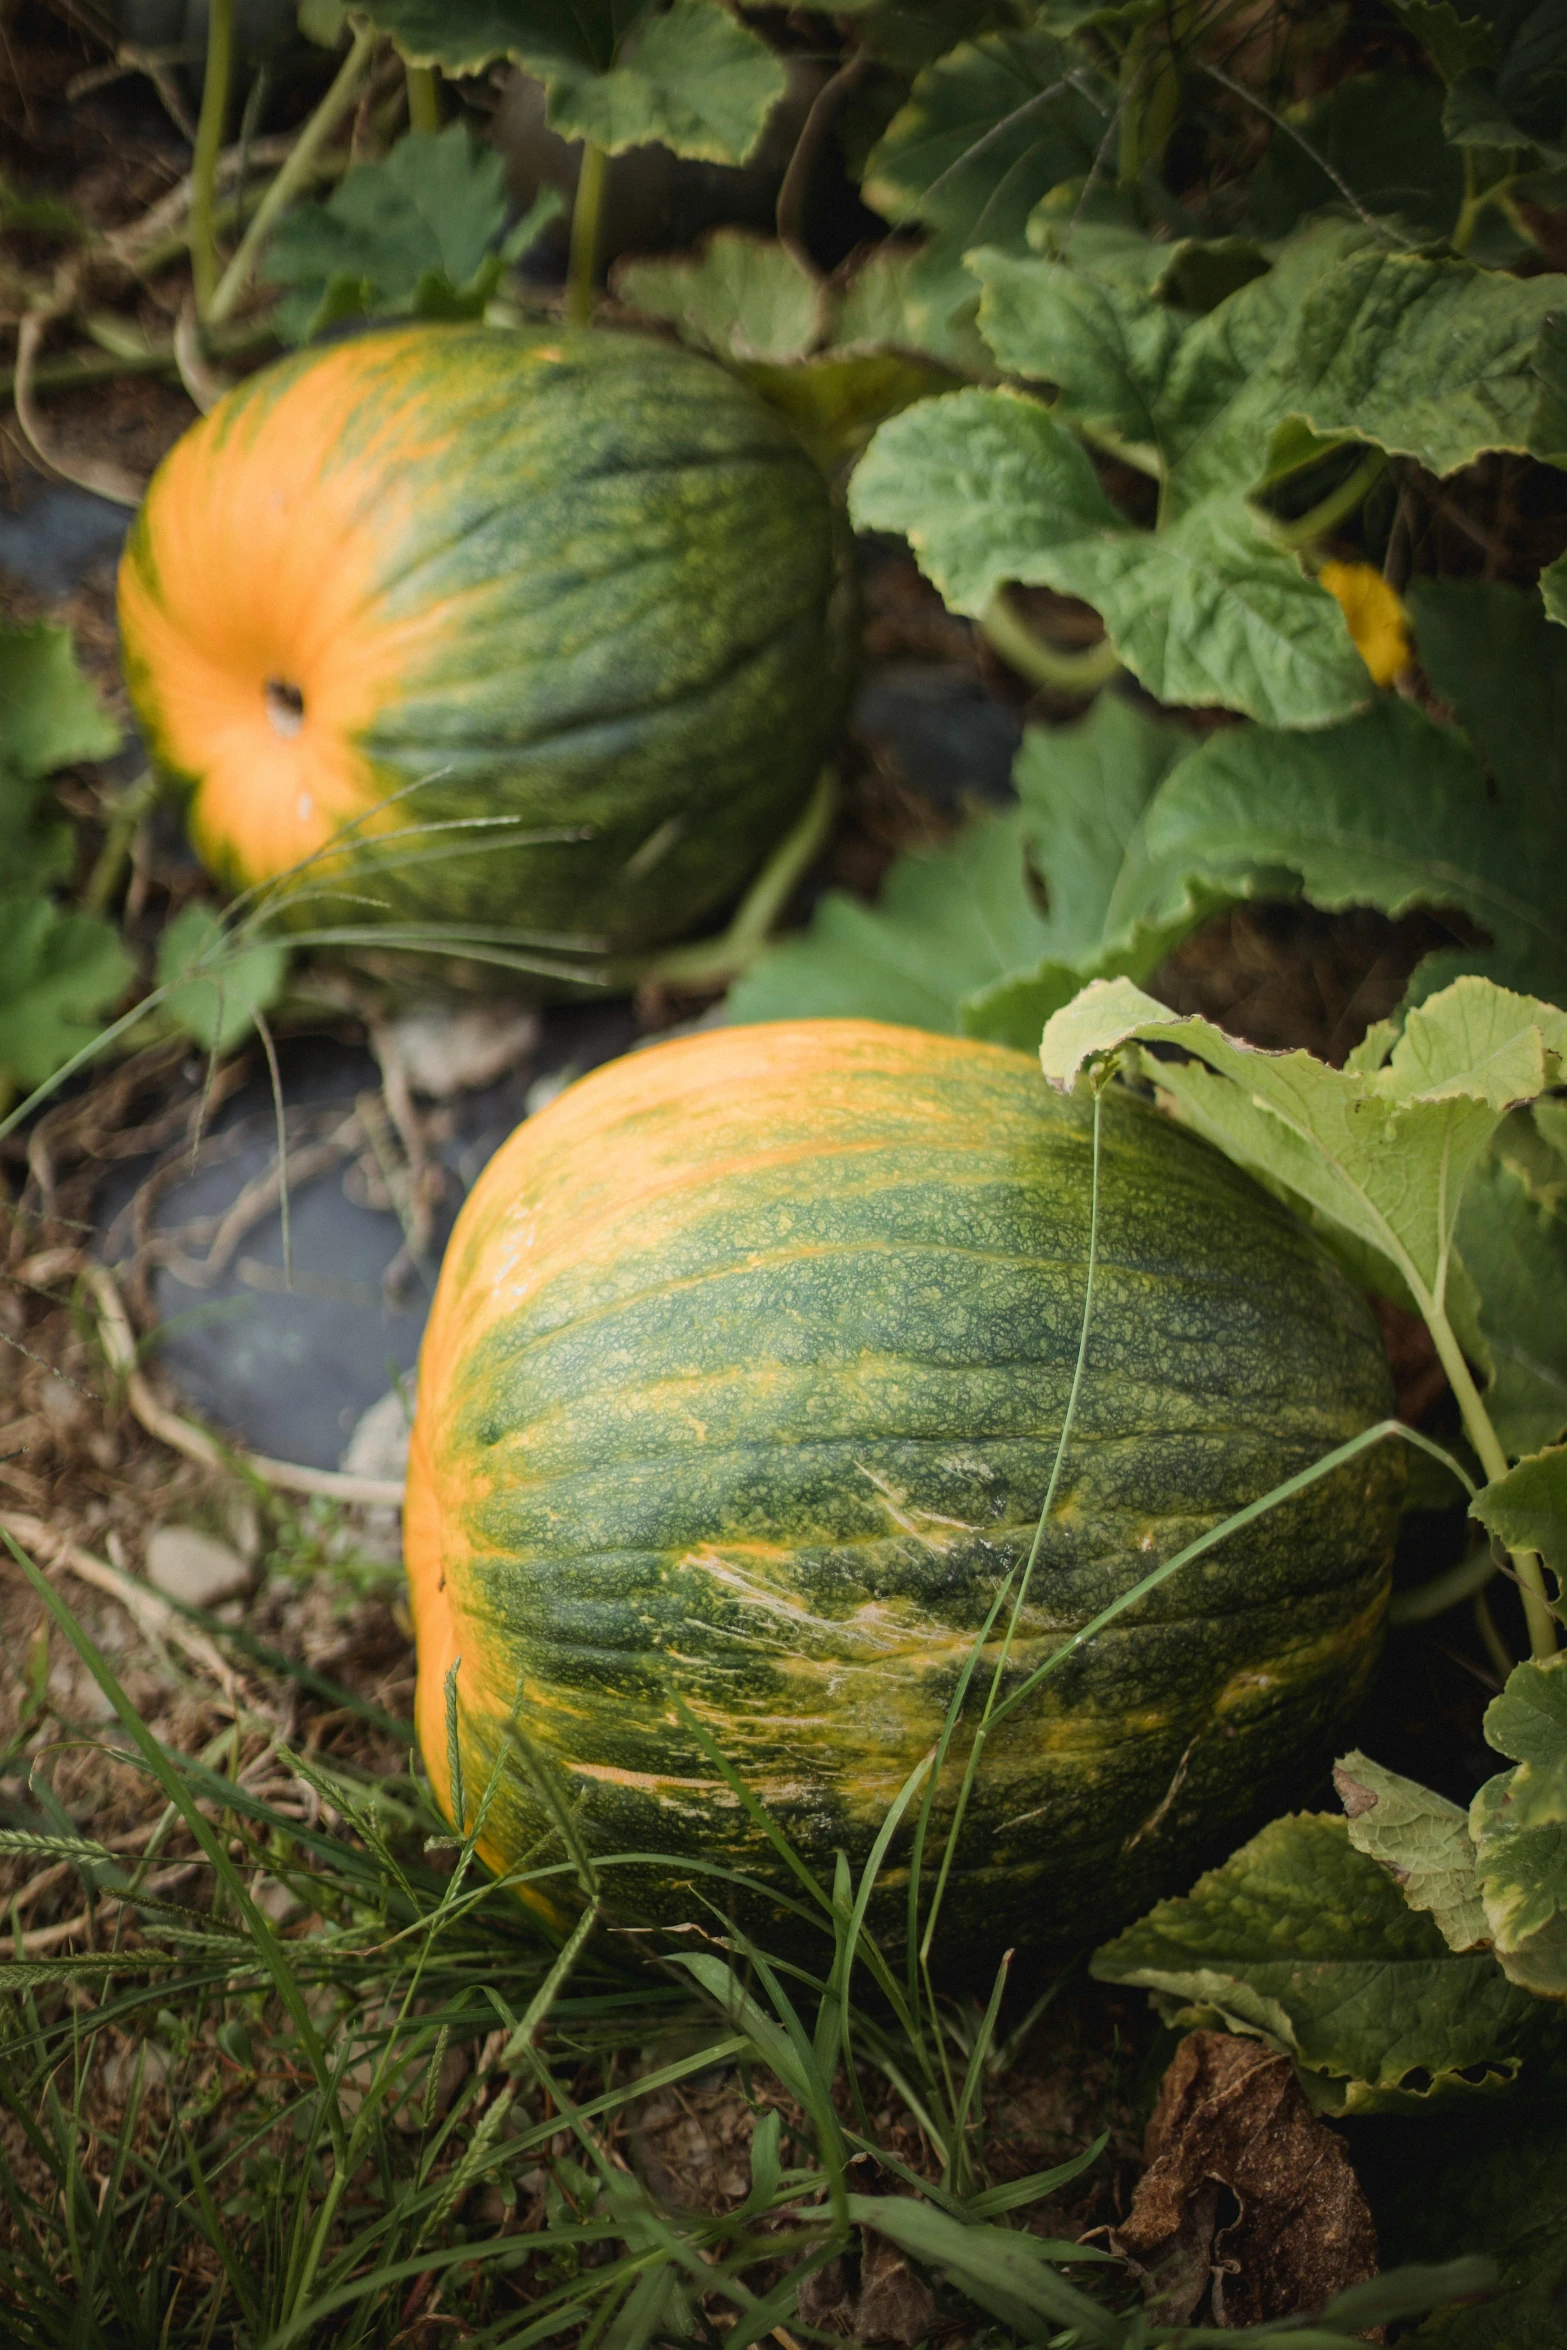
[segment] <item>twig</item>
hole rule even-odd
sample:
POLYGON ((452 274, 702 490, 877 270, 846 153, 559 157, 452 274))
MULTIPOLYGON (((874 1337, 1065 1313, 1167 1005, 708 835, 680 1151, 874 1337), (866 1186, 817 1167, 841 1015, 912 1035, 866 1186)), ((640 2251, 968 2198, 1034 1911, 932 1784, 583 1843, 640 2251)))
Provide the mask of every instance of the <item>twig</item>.
POLYGON ((44 467, 69 483, 132 509, 140 504, 146 482, 110 461, 84 458, 67 463, 49 444, 49 438, 34 397, 32 376, 45 329, 55 313, 52 309, 32 311, 21 322, 12 392, 18 423, 31 448, 44 467))
MULTIPOLYGON (((150 80, 175 126, 186 140, 194 144, 198 129, 170 68, 173 61, 168 53, 145 49, 133 43, 120 43, 113 61, 80 73, 67 85, 65 96, 71 102, 130 75, 141 74, 150 80)), ((186 53, 174 52, 175 59, 186 53)))
POLYGON ((18 1960, 40 1954, 88 1931, 96 1914, 106 1908, 134 1908, 142 1897, 167 1892, 193 1878, 204 1864, 186 1861, 159 1872, 140 1892, 105 1890, 99 1894, 94 1910, 86 1910, 67 1920, 0 1940, 0 1959, 18 1960))
POLYGON ((369 1506, 402 1508, 404 1493, 403 1481, 366 1478, 277 1460, 240 1448, 226 1449, 203 1427, 162 1404, 137 1366, 135 1339, 113 1278, 105 1267, 97 1266, 86 1277, 99 1308, 101 1337, 111 1370, 124 1379, 127 1403, 140 1424, 159 1441, 210 1469, 244 1471, 279 1489, 369 1506))
POLYGON ((32 1516, 7 1512, 0 1522, 21 1547, 47 1558, 118 1603, 147 1638, 181 1648, 189 1660, 214 1680, 231 1702, 238 1702, 240 1691, 232 1669, 208 1635, 186 1621, 170 1602, 144 1584, 83 1549, 45 1522, 32 1516))

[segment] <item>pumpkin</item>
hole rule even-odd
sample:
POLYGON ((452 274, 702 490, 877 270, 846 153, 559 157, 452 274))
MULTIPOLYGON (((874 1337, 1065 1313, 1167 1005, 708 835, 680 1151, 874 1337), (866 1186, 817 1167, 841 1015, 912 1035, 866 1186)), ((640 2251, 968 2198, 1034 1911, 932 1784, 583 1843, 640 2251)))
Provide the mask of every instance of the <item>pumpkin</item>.
MULTIPOLYGON (((712 1920, 711 1903, 775 1938, 771 1895, 792 1890, 773 1848, 686 1726, 696 1720, 829 1887, 838 1849, 858 1868, 902 1783, 927 1751, 1003 1580, 1027 1555, 1054 1462, 1080 1337, 1092 1186, 1092 1108, 1052 1091, 1031 1059, 1003 1048, 870 1022, 821 1020, 707 1031, 634 1054, 587 1077, 514 1133, 477 1182, 453 1232, 423 1346, 404 1529, 419 1653, 417 1725, 433 1787, 450 1812, 446 1683, 453 1672, 467 1823, 499 1764, 479 1849, 497 1870, 533 1853, 532 1898, 569 1906, 572 1869, 550 1830, 561 1802, 591 1856, 652 1855, 601 1874, 612 1911, 640 1924, 712 1920)), ((986 1745, 943 1904, 945 1948, 963 1960, 1092 1941, 1178 1885, 1302 1783, 1363 1691, 1377 1651, 1403 1474, 1396 1448, 1378 1447, 1232 1536, 1113 1622, 1010 1713, 986 1745)), ((1390 1410, 1389 1376, 1373 1317, 1334 1259, 1288 1210, 1185 1130, 1119 1088, 1102 1105, 1099 1266, 1078 1413, 1003 1677, 1009 1690, 1148 1568, 1390 1410)), ((995 1623, 938 1793, 937 1823, 950 1816, 973 1722, 1008 1625, 995 1623)), ((895 1944, 906 1912, 908 1836, 899 1831, 870 1917, 895 1944)))
POLYGON ((544 963, 673 937, 730 902, 805 808, 848 689, 842 535, 826 482, 791 430, 753 392, 702 355, 609 331, 528 335, 472 325, 417 324, 294 355, 243 382, 185 435, 158 468, 123 555, 118 596, 128 686, 155 765, 184 788, 196 851, 228 889, 277 884, 302 923, 466 926, 471 944, 521 948, 544 963))

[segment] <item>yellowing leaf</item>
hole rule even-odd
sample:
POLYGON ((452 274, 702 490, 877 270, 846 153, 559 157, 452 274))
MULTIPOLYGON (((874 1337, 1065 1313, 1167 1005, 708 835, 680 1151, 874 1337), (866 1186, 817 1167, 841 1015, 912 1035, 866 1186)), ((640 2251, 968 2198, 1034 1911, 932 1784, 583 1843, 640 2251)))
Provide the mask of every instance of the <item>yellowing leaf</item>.
POLYGON ((1378 686, 1390 686, 1410 661, 1411 649, 1405 614, 1400 598, 1373 565, 1332 561, 1323 564, 1318 575, 1321 584, 1335 598, 1344 614, 1354 642, 1378 686))

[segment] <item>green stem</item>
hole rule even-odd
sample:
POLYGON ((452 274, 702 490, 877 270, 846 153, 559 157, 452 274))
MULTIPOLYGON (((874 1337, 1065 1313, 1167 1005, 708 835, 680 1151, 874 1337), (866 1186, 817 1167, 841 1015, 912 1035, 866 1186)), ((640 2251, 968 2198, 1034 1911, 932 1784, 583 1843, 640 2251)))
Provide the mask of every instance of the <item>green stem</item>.
POLYGON ((572 214, 566 310, 568 324, 583 327, 591 322, 599 248, 607 161, 604 150, 592 141, 584 141, 572 214))
POLYGON ((408 64, 406 68, 406 78, 409 126, 411 131, 424 134, 437 134, 443 125, 437 68, 408 64))
POLYGON ((1385 451, 1373 448, 1340 484, 1307 513, 1291 521, 1271 521, 1269 533, 1275 543, 1288 550, 1299 549, 1326 535, 1358 508, 1385 469, 1388 461, 1385 451))
MULTIPOLYGON (((1423 1313, 1459 1408, 1464 1428, 1490 1483, 1507 1475, 1508 1462, 1444 1309, 1435 1303, 1422 1301, 1423 1313)), ((1548 1601, 1541 1562, 1536 1553, 1521 1550, 1508 1552, 1519 1585, 1533 1657, 1542 1661, 1556 1654, 1558 1644, 1557 1626, 1548 1601)))
POLYGON ((1056 648, 1034 634, 1008 601, 1005 590, 998 590, 980 619, 979 628, 986 641, 1021 676, 1033 685, 1084 696, 1093 695, 1119 672, 1122 663, 1109 637, 1080 650, 1070 651, 1056 648))
POLYGON ((214 224, 214 201, 218 158, 223 142, 233 55, 232 28, 233 0, 209 0, 205 72, 193 161, 188 235, 198 316, 207 317, 217 283, 218 265, 214 224))
POLYGON ((82 895, 82 906, 88 914, 103 915, 117 892, 138 827, 157 796, 158 784, 153 774, 147 770, 117 797, 109 814, 105 838, 82 895))
POLYGON ((639 980, 695 986, 726 983, 747 969, 761 951, 787 901, 825 843, 837 806, 836 774, 828 767, 819 779, 803 817, 773 853, 749 889, 728 928, 718 936, 671 949, 641 965, 633 976, 639 980))
MULTIPOLYGON (((65 354, 54 360, 43 362, 33 370, 31 380, 35 390, 65 389, 144 374, 178 373, 173 343, 162 342, 135 354, 103 351, 65 354)), ((214 356, 247 357, 275 343, 276 337, 270 327, 249 325, 225 337, 211 339, 208 346, 214 356)), ((13 397, 14 371, 0 371, 0 402, 13 397)))
POLYGON ((354 102, 380 36, 372 25, 360 24, 342 66, 262 200, 207 309, 205 322, 216 325, 229 316, 248 286, 257 259, 280 214, 314 173, 318 156, 354 102))

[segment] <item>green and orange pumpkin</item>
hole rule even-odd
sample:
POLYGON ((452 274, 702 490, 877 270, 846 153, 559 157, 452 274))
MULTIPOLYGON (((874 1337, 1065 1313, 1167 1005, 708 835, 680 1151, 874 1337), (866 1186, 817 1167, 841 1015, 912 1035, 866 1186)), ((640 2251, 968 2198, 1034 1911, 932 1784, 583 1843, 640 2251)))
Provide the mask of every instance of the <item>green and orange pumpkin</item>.
POLYGON ((704 356, 608 330, 526 335, 474 325, 417 324, 294 355, 241 383, 177 444, 155 474, 120 569, 120 613, 127 683, 155 765, 185 791, 193 845, 233 891, 273 884, 302 924, 467 927, 475 946, 497 929, 545 963, 672 938, 725 908, 801 814, 840 720, 849 679, 843 536, 826 483, 794 434, 754 393, 704 356))
MULTIPOLYGON (((807 1021, 707 1032, 640 1052, 590 1075, 516 1132, 475 1186, 449 1246, 422 1354, 405 1526, 419 1652, 418 1731, 437 1795, 451 1809, 446 1688, 452 1668, 468 1818, 501 1759, 480 1850, 499 1869, 535 1853, 530 1898, 569 1909, 573 1879, 537 1785, 550 1772, 620 1916, 671 1925, 728 1908, 774 1935, 768 1898, 731 1880, 788 1890, 777 1856, 680 1720, 688 1708, 829 1886, 836 1849, 862 1863, 895 1794, 931 1743, 1003 1578, 1026 1555, 1051 1473, 1079 1342, 1092 1188, 1091 1110, 1048 1089, 1033 1061, 1001 1048, 861 1021, 807 1021)), ((1178 1885, 1300 1786, 1364 1689, 1377 1649, 1403 1474, 1396 1448, 1380 1447, 1232 1536, 1116 1620, 1010 1714, 988 1745, 953 1868, 943 1938, 963 1958, 1092 1941, 1178 1885)), ((1005 1676, 1009 1688, 1154 1564, 1389 1410, 1389 1377, 1372 1315, 1333 1259, 1286 1209, 1179 1126, 1119 1089, 1103 1105, 1097 1286, 1078 1414, 1005 1676)), ((871 1922, 895 1943, 907 1907, 906 1838, 883 1875, 871 1922)), ((948 1817, 967 1751, 959 1732, 936 1813, 948 1817)), ((997 1656, 1005 1619, 991 1633, 978 1686, 997 1656)))

